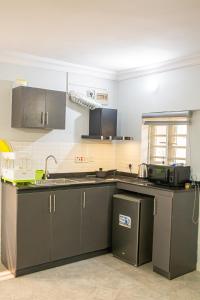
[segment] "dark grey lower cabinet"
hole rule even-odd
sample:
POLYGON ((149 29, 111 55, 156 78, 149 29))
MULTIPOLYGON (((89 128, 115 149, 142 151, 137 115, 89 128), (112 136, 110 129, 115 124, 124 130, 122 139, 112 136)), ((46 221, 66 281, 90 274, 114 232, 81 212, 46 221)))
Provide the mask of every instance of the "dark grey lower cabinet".
POLYGON ((30 193, 22 194, 18 195, 17 202, 17 239, 16 243, 17 247, 16 268, 21 269, 36 265, 39 265, 51 261, 51 255, 50 251, 51 247, 51 221, 49 209, 49 192, 38 192, 36 193, 30 193))
POLYGON ((197 222, 194 221, 198 219, 198 198, 195 205, 195 195, 194 191, 186 191, 184 192, 175 192, 171 195, 159 195, 155 197, 154 233, 153 238, 153 267, 155 271, 164 276, 171 279, 192 271, 196 269, 197 259, 197 248, 198 226, 197 222), (194 208, 196 205, 195 214, 194 213, 194 208))
POLYGON ((154 223, 153 246, 153 264, 157 266, 161 269, 167 271, 165 272, 169 272, 169 261, 170 253, 171 231, 171 226, 172 206, 172 202, 173 200, 171 196, 161 195, 155 197, 154 204, 154 223))
POLYGON ((82 248, 82 252, 85 253, 99 250, 100 249, 105 249, 111 246, 111 241, 112 219, 112 197, 114 192, 114 188, 108 186, 106 187, 99 187, 84 189, 83 194, 83 208, 82 229, 81 240, 82 248))
POLYGON ((21 269, 61 259, 78 255, 81 253, 81 242, 80 244, 82 208, 81 189, 68 189, 66 190, 57 190, 46 192, 36 192, 21 194, 19 194, 18 199, 17 233, 17 268, 21 269))
POLYGON ((52 260, 56 260, 68 257, 79 255, 81 252, 81 242, 80 244, 81 228, 82 205, 81 196, 81 189, 69 189, 67 190, 58 190, 51 193, 52 209, 52 239, 51 256, 52 260))
POLYGON ((153 270, 158 273, 170 279, 183 275, 196 269, 197 261, 198 227, 199 201, 198 197, 195 197, 195 190, 193 189, 189 190, 173 188, 169 188, 160 186, 155 187, 147 186, 143 186, 121 182, 116 184, 118 189, 141 194, 148 195, 155 197, 154 206, 154 218, 153 241, 153 270))
POLYGON ((56 191, 51 192, 52 212, 52 245, 51 256, 52 260, 56 260, 81 254, 95 251, 111 247, 112 208, 112 197, 114 192, 114 188, 110 186, 101 186, 103 187, 79 188, 56 191))
POLYGON ((94 186, 90 188, 78 187, 62 189, 51 189, 40 191, 36 190, 19 192, 14 186, 4 183, 2 183, 2 262, 14 275, 19 275, 50 266, 54 263, 68 259, 99 250, 105 250, 111 246, 112 198, 115 188, 112 186, 94 186))

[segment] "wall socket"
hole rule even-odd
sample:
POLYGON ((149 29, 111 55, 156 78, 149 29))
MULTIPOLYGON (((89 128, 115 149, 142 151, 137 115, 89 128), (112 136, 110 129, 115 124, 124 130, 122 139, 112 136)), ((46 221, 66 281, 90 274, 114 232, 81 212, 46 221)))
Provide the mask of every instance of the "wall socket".
POLYGON ((75 156, 75 163, 87 163, 88 162, 88 158, 85 156, 75 156))

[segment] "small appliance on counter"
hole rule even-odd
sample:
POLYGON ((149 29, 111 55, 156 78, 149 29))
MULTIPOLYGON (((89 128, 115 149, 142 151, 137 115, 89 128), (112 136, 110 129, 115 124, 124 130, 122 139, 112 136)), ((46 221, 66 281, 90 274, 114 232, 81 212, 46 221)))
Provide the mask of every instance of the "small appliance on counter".
POLYGON ((33 162, 31 158, 29 153, 22 151, 20 152, 2 152, 1 155, 1 175, 3 180, 6 181, 11 182, 16 185, 16 184, 20 183, 33 182, 35 179, 35 171, 33 167, 33 162))
POLYGON ((116 169, 108 170, 104 171, 103 168, 99 168, 98 172, 97 170, 96 173, 96 177, 99 178, 105 178, 110 175, 113 175, 117 170, 116 169))
POLYGON ((180 187, 185 185, 185 183, 190 182, 190 174, 191 176, 190 166, 173 165, 169 166, 165 165, 157 165, 149 164, 148 167, 148 180, 151 182, 158 184, 170 186, 175 187, 180 187))
POLYGON ((138 176, 138 178, 145 179, 149 178, 148 177, 148 171, 147 164, 145 163, 143 163, 139 165, 138 176))

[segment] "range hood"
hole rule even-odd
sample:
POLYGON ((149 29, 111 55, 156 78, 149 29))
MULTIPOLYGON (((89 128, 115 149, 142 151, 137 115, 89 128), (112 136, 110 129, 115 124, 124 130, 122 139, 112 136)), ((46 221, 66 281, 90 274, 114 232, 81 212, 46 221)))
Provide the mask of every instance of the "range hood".
POLYGON ((103 108, 98 108, 94 110, 90 110, 89 121, 89 135, 82 135, 81 137, 84 139, 88 139, 107 140, 133 140, 133 138, 132 137, 124 136, 118 136, 117 133, 117 109, 103 108))

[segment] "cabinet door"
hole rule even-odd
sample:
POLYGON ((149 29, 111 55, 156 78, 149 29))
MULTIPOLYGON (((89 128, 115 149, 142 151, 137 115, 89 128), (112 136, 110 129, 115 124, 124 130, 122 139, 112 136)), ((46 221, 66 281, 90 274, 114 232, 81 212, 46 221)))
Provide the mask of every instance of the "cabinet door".
POLYGON ((49 192, 34 192, 32 193, 26 193, 18 195, 18 201, 17 224, 17 269, 21 269, 42 264, 50 261, 50 219, 51 221, 49 206, 49 192))
POLYGON ((23 115, 23 126, 21 127, 32 128, 43 128, 45 120, 44 121, 45 115, 45 90, 37 88, 26 87, 22 87, 22 91, 21 96, 23 98, 23 102, 22 102, 24 114, 23 115))
POLYGON ((82 251, 84 253, 90 252, 98 250, 105 249, 111 246, 111 239, 112 217, 112 197, 114 189, 108 186, 106 187, 96 187, 85 189, 83 192, 83 202, 82 200, 83 208, 82 233, 81 237, 82 251))
POLYGON ((173 197, 160 195, 155 197, 154 208, 154 224, 153 247, 153 265, 164 271, 169 272, 170 260, 170 250, 171 232, 171 228, 172 206, 172 198, 173 197))
POLYGON ((53 129, 65 129, 65 124, 66 104, 66 93, 64 92, 50 90, 46 90, 46 106, 45 123, 46 128, 53 129))
POLYGON ((69 257, 75 256, 80 254, 80 244, 81 222, 81 209, 82 211, 81 202, 81 189, 70 189, 68 190, 62 190, 52 193, 52 255, 52 260, 56 260, 69 257))

